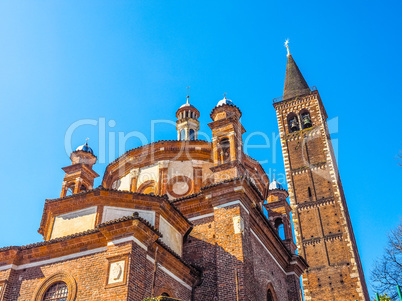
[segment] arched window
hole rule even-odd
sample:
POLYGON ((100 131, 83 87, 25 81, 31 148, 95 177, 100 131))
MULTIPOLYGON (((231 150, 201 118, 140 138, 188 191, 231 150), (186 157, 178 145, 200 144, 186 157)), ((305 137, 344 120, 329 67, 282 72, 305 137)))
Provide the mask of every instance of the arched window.
POLYGON ((304 129, 312 127, 312 124, 310 114, 308 110, 307 109, 303 109, 300 113, 300 117, 302 128, 304 129))
POLYGON ((185 131, 183 128, 180 132, 180 140, 185 140, 185 131))
POLYGON ((71 301, 76 300, 77 289, 77 285, 75 279, 69 274, 62 272, 59 272, 47 277, 41 284, 34 295, 32 300, 39 301, 71 301))
POLYGON ((294 113, 290 113, 287 118, 288 122, 289 133, 295 132, 300 130, 300 127, 297 115, 294 113))
POLYGON ((85 187, 86 186, 82 184, 80 188, 80 192, 85 191, 88 189, 85 187))
POLYGON ((69 196, 73 194, 74 192, 75 187, 74 183, 72 184, 71 184, 67 187, 66 191, 65 196, 69 196))
POLYGON ((274 299, 271 289, 268 289, 267 294, 267 301, 274 301, 274 299))
POLYGON ((192 129, 190 129, 189 132, 189 139, 191 140, 195 140, 195 131, 192 129))
POLYGON ((277 218, 275 221, 275 228, 278 232, 279 237, 283 240, 286 239, 285 234, 283 222, 281 218, 277 218))
POLYGON ((225 163, 230 162, 230 143, 228 138, 222 138, 219 143, 219 151, 218 155, 222 164, 225 163))
POLYGON ((311 189, 312 188, 308 187, 308 195, 310 199, 312 196, 311 189))
POLYGON ((166 297, 170 297, 168 293, 164 292, 160 295, 166 297))
POLYGON ((53 284, 45 293, 42 300, 45 301, 66 301, 68 296, 68 289, 66 283, 61 281, 53 284))
POLYGON ((282 224, 278 226, 278 231, 279 237, 283 240, 287 239, 286 238, 285 236, 284 225, 282 224))

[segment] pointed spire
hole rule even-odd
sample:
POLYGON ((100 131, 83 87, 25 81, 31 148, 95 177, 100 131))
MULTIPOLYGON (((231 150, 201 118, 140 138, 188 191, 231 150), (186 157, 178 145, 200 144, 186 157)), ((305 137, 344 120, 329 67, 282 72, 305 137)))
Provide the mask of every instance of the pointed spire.
POLYGON ((295 97, 304 95, 310 93, 311 91, 308 85, 298 67, 289 51, 288 40, 284 43, 287 49, 287 63, 285 81, 283 97, 284 101, 285 100, 295 97))

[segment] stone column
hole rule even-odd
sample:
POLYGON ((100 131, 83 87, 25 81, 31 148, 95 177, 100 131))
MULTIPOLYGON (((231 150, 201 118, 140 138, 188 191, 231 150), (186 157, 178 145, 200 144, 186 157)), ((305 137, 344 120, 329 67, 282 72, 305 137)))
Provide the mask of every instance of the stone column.
POLYGON ((202 170, 203 161, 197 160, 192 160, 193 168, 193 181, 194 185, 193 189, 193 193, 198 193, 200 190, 202 186, 202 181, 203 177, 202 170))
POLYGON ((131 183, 130 186, 130 191, 132 192, 136 192, 137 190, 137 183, 139 172, 139 168, 135 168, 131 170, 129 174, 130 174, 131 183))
POLYGON ((78 177, 75 182, 74 193, 75 194, 79 192, 80 190, 81 185, 82 181, 82 178, 78 177))
POLYGON ((229 135, 230 149, 230 161, 235 161, 237 158, 237 154, 236 148, 235 137, 234 133, 232 133, 229 135))
POLYGON ((162 160, 164 161, 159 161, 159 179, 157 189, 157 194, 162 195, 166 194, 168 178, 168 171, 169 161, 167 160, 162 160))
POLYGON ((64 181, 63 180, 62 187, 60 198, 62 198, 66 196, 67 192, 67 183, 68 182, 64 181))
POLYGON ((215 137, 212 138, 213 142, 213 154, 214 166, 215 166, 219 165, 218 154, 218 145, 217 138, 215 137))

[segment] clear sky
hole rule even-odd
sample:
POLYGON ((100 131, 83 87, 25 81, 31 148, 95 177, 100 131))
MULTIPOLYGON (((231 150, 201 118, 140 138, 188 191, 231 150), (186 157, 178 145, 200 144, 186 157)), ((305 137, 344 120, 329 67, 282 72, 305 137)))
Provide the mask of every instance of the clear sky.
POLYGON ((94 168, 101 176, 94 184, 99 185, 106 165, 118 155, 119 135, 131 135, 125 146, 126 150, 154 140, 177 138, 175 129, 168 121, 175 121, 175 111, 186 99, 186 86, 190 86, 190 100, 200 111, 201 130, 209 135, 209 114, 224 92, 243 112, 242 122, 247 132, 244 137, 249 143, 262 147, 247 149, 250 155, 263 162, 263 166, 269 175, 275 172, 280 177, 284 170, 280 146, 271 138, 279 132, 271 99, 282 95, 286 62, 285 39, 289 38, 291 52, 309 84, 317 86, 327 111, 338 157, 339 167, 354 229, 367 280, 375 258, 381 255, 386 242, 386 232, 395 227, 402 215, 401 196, 401 181, 402 167, 398 166, 397 155, 402 148, 401 117, 401 34, 401 1, 161 1, 102 1, 50 0, 34 1, 4 0, 0 3, 0 159, 0 246, 21 245, 41 241, 41 236, 37 233, 45 199, 59 197, 64 174, 60 168, 71 164, 65 148, 80 146, 89 137, 89 143, 101 161, 94 168), (99 145, 100 134, 105 136, 106 145, 99 145), (69 132, 73 126, 85 123, 97 124, 80 126, 69 132))

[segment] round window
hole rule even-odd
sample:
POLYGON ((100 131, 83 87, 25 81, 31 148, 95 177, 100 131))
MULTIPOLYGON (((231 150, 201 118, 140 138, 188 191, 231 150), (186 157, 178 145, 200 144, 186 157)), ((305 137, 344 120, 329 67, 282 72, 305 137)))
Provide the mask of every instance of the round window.
POLYGON ((77 291, 77 287, 75 279, 69 274, 62 272, 58 272, 48 277, 41 283, 36 292, 33 300, 38 301, 73 301, 76 299, 77 291))

